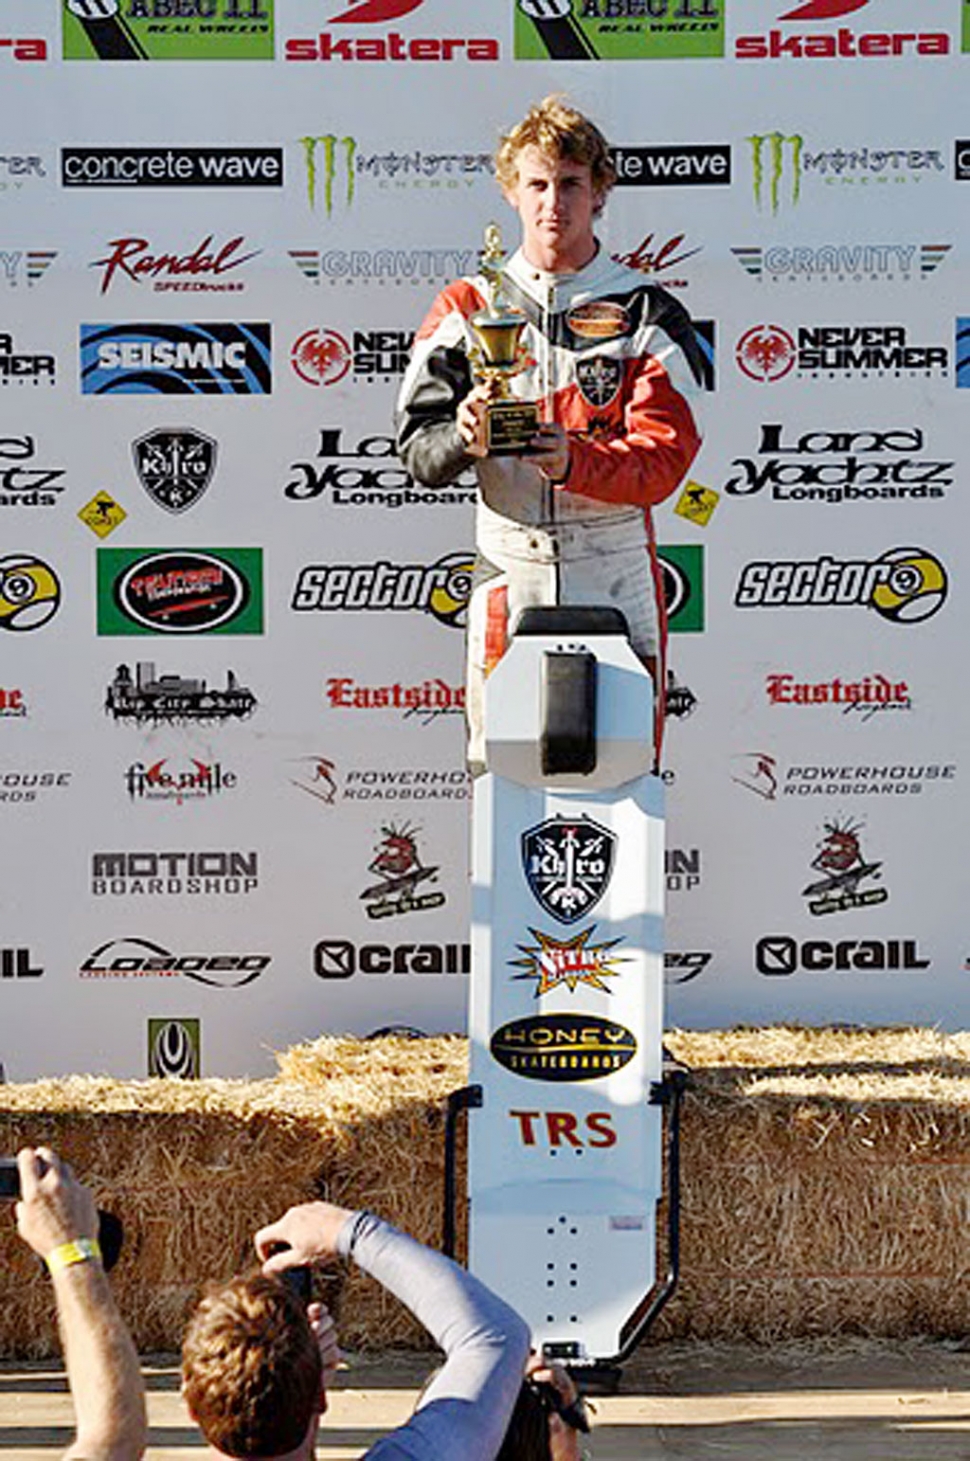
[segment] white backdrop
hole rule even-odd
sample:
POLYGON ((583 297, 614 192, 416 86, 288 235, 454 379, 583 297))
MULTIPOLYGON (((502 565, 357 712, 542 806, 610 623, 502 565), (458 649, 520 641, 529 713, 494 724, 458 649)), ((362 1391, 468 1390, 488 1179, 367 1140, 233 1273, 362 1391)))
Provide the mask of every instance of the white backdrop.
POLYGON ((408 483, 388 439, 403 349, 439 286, 472 263, 491 218, 516 235, 488 163, 498 132, 549 90, 565 90, 615 141, 621 176, 602 225, 603 241, 675 291, 715 343, 716 380, 691 481, 709 491, 658 512, 658 534, 689 601, 675 618, 670 657, 678 688, 668 731, 668 1020, 698 1027, 745 1021, 927 1021, 958 1028, 967 1022, 965 473, 968 339, 966 54, 961 0, 860 0, 790 7, 772 0, 486 0, 376 0, 344 10, 326 0, 4 0, 0 24, 0 798, 5 870, 0 891, 0 1057, 9 1080, 72 1071, 265 1074, 274 1050, 324 1031, 465 1027, 468 789, 463 769, 461 608, 473 542, 470 484, 434 496, 408 483), (389 835, 409 837, 436 898, 411 911, 373 895, 389 835), (347 587, 366 600, 360 567, 381 565, 391 607, 341 608, 347 587), (120 32, 145 59, 96 59, 85 36, 120 32), (172 373, 143 367, 159 326, 182 351, 172 373), (609 59, 542 59, 543 48, 596 51, 609 59))

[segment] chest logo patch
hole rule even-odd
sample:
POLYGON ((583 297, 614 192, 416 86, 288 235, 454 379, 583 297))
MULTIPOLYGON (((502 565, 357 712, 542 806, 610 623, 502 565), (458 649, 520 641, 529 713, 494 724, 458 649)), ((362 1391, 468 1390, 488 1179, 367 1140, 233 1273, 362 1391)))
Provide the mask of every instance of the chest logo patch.
POLYGON ((596 356, 578 360, 576 364, 576 377, 579 388, 585 400, 594 407, 601 408, 607 406, 616 398, 622 382, 623 374, 622 362, 607 356, 596 356))

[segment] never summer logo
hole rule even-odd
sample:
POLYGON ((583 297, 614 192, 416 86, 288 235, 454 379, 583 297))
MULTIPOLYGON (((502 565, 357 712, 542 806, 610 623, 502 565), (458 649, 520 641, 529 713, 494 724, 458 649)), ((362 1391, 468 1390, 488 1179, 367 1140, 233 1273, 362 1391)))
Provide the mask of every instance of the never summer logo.
POLYGON ((368 686, 357 683, 353 678, 332 676, 327 679, 324 698, 329 708, 355 711, 392 710, 401 712, 401 719, 418 719, 423 726, 442 716, 460 715, 464 713, 466 694, 464 685, 450 685, 440 678, 427 679, 419 684, 405 685, 398 682, 379 686, 368 686))
POLYGON ((125 771, 125 783, 130 801, 171 802, 180 806, 190 801, 206 800, 236 787, 238 778, 234 772, 226 770, 220 762, 206 762, 193 758, 180 769, 170 769, 168 757, 153 763, 135 762, 125 771))
POLYGON ((702 544, 658 545, 657 552, 665 598, 669 632, 701 633, 704 628, 704 550, 702 544))
POLYGON ((22 191, 25 184, 35 179, 48 177, 42 156, 35 154, 6 153, 0 155, 0 195, 22 191))
POLYGON ((47 61, 47 46, 45 40, 41 38, 17 38, 0 35, 0 65, 6 57, 12 57, 13 61, 32 62, 47 61))
POLYGON ((459 475, 451 489, 430 490, 417 483, 396 457, 394 438, 378 435, 360 438, 354 447, 342 442, 343 428, 321 428, 314 460, 298 460, 290 464, 291 477, 283 488, 283 496, 292 501, 315 500, 329 491, 328 501, 335 506, 375 506, 393 509, 412 506, 442 507, 472 505, 476 498, 474 471, 470 469, 459 475))
POLYGON ((20 687, 0 686, 0 719, 22 719, 27 717, 28 711, 23 691, 20 687))
POLYGON ((227 670, 225 689, 210 688, 206 680, 171 674, 157 676, 154 662, 137 662, 133 681, 129 665, 119 665, 106 693, 105 709, 116 721, 139 726, 202 724, 222 723, 232 719, 247 719, 257 707, 257 699, 250 689, 239 684, 233 670, 227 670))
POLYGON ((71 785, 72 771, 62 770, 25 771, 15 770, 0 770, 0 802, 8 805, 34 803, 43 794, 52 790, 63 790, 71 785))
POLYGON ((441 891, 419 892, 419 888, 427 881, 436 882, 439 867, 423 864, 416 841, 419 830, 406 823, 398 825, 390 823, 381 828, 381 837, 374 850, 374 856, 368 866, 370 872, 378 877, 378 881, 367 886, 360 894, 369 918, 380 919, 440 907, 446 902, 445 894, 441 891))
POLYGON ((37 385, 42 382, 48 385, 55 385, 56 364, 55 357, 49 353, 30 353, 14 350, 14 335, 5 332, 0 334, 0 386, 6 386, 12 383, 37 385))
POLYGON ((85 148, 67 147, 61 149, 61 184, 66 188, 111 187, 134 188, 174 187, 222 188, 253 187, 282 187, 284 179, 283 149, 278 147, 179 147, 115 147, 85 148))
POLYGON ((882 887, 858 890, 861 883, 881 876, 882 862, 867 862, 863 855, 860 838, 861 826, 846 822, 831 821, 824 825, 824 836, 810 865, 824 876, 805 887, 801 894, 808 899, 808 909, 811 914, 820 916, 881 903, 888 900, 888 890, 882 887))
POLYGON ((224 277, 260 255, 259 249, 241 253, 245 245, 245 235, 237 235, 222 243, 214 243, 214 235, 209 233, 188 252, 153 252, 152 241, 136 235, 122 236, 109 240, 109 253, 91 263, 91 268, 102 268, 100 293, 106 294, 119 277, 137 285, 150 281, 154 292, 207 292, 236 293, 246 288, 242 280, 224 277))
POLYGON ((471 952, 469 943, 404 943, 395 945, 368 943, 357 945, 346 939, 323 939, 314 947, 314 971, 318 977, 326 979, 347 979, 359 973, 370 975, 469 975, 471 966, 471 952))
POLYGON ((923 182, 926 178, 946 171, 942 150, 933 148, 899 147, 888 148, 871 146, 867 144, 810 151, 803 135, 774 132, 750 135, 744 140, 748 143, 754 201, 759 211, 767 207, 774 215, 784 208, 797 206, 801 202, 803 184, 819 181, 828 186, 873 186, 923 182))
POLYGON ((892 681, 879 672, 854 681, 837 677, 826 681, 811 682, 799 681, 790 673, 772 673, 765 677, 765 693, 770 706, 838 706, 842 716, 852 715, 858 722, 867 723, 876 714, 898 710, 910 711, 913 705, 907 681, 892 681))
POLYGON ((719 57, 724 55, 725 0, 638 0, 515 0, 515 58, 522 60, 617 60, 672 59, 684 57, 719 57))
POLYGON ((355 767, 341 773, 331 758, 318 755, 296 757, 290 764, 292 769, 288 777, 289 783, 327 805, 335 805, 339 801, 383 801, 468 800, 470 796, 470 776, 466 769, 355 767))
POLYGON ((892 624, 910 624, 922 622, 936 614, 947 598, 948 580, 945 568, 937 558, 922 548, 896 548, 885 551, 878 559, 838 561, 825 556, 809 560, 752 562, 743 567, 733 599, 738 609, 860 607, 870 608, 892 624))
POLYGON ((699 145, 695 144, 613 147, 610 154, 616 174, 616 187, 669 187, 730 185, 732 178, 732 156, 730 143, 699 145))
POLYGON ((198 1018, 154 1019, 148 1020, 148 1045, 147 1074, 152 1078, 198 1079, 201 1074, 201 1022, 198 1018))
POLYGON ((250 548, 223 548, 208 550, 103 549, 98 549, 98 635, 201 634, 259 635, 263 633, 262 549, 250 548))
POLYGON ((48 250, 16 250, 0 250, 0 277, 6 285, 12 288, 33 288, 45 274, 57 256, 56 252, 48 250))
POLYGON ((571 924, 588 914, 601 899, 609 884, 614 865, 617 836, 585 814, 577 819, 568 819, 561 815, 551 817, 522 833, 520 843, 523 872, 534 898, 546 913, 564 923, 571 924))
POLYGON ((520 944, 516 946, 525 957, 507 961, 511 966, 522 968, 527 972, 510 976, 513 981, 535 979, 534 997, 538 998, 565 985, 571 994, 581 985, 609 994, 613 992, 605 980, 621 974, 623 970, 615 966, 628 961, 626 956, 610 952, 624 940, 618 937, 596 944, 590 943, 596 924, 563 941, 530 926, 529 932, 536 941, 534 945, 520 944))
POLYGON ((431 565, 398 565, 382 560, 369 564, 310 565, 300 570, 292 595, 291 607, 294 612, 419 612, 429 614, 440 623, 450 628, 464 628, 474 565, 474 554, 456 552, 444 556, 431 565))
POLYGON ((917 939, 845 939, 833 943, 821 940, 799 941, 787 935, 772 935, 760 938, 755 949, 755 966, 758 972, 767 976, 790 976, 798 972, 897 971, 907 972, 927 970, 932 962, 920 956, 917 939))
POLYGON ((141 484, 153 502, 168 511, 176 514, 194 506, 208 487, 216 465, 217 445, 213 439, 191 428, 158 429, 135 440, 132 448, 135 467, 141 484))
MULTIPOLYGON (((286 39, 283 58, 288 61, 385 62, 490 62, 499 61, 499 40, 490 37, 466 38, 426 36, 408 37, 395 30, 352 37, 327 30, 314 37, 286 39)), ((359 0, 329 18, 329 25, 350 23, 356 27, 366 23, 380 25, 402 18, 421 6, 424 0, 359 0)))
POLYGON ((304 277, 313 284, 378 286, 410 284, 414 286, 461 277, 475 272, 478 256, 477 251, 465 248, 414 248, 357 249, 290 249, 289 255, 304 277))
POLYGON ((301 334, 291 348, 291 364, 298 377, 306 384, 316 387, 337 384, 351 372, 354 379, 364 379, 369 383, 377 379, 386 380, 403 375, 407 369, 414 331, 402 330, 354 330, 350 342, 336 330, 316 327, 301 334))
POLYGON ((33 461, 36 450, 35 440, 31 435, 15 437, 0 437, 0 507, 54 507, 66 486, 60 479, 65 475, 65 470, 22 465, 33 461))
POLYGON ((61 602, 61 586, 56 573, 46 562, 30 554, 15 553, 0 556, 0 629, 15 633, 27 632, 43 627, 56 614, 61 602))
POLYGON ((768 323, 756 325, 745 332, 737 343, 735 355, 737 366, 746 377, 761 384, 776 382, 794 372, 798 376, 833 379, 947 375, 949 366, 949 351, 946 346, 910 344, 906 327, 895 325, 837 325, 797 327, 797 338, 780 325, 768 323))
MULTIPOLYGON (((785 30, 771 28, 767 34, 740 36, 735 41, 735 58, 740 59, 841 59, 947 55, 950 51, 950 36, 944 32, 883 32, 854 29, 848 25, 839 25, 838 30, 790 29, 792 22, 810 23, 839 19, 867 5, 869 0, 809 0, 777 18, 787 26, 785 30)), ((867 15, 863 18, 863 25, 871 18, 867 15)), ((917 9, 913 19, 921 18, 917 9)))
POLYGON ((490 152, 458 152, 434 153, 416 149, 409 152, 363 153, 353 135, 325 134, 303 136, 299 139, 304 161, 308 204, 315 212, 320 206, 327 217, 351 208, 354 203, 358 181, 374 182, 379 188, 399 190, 467 190, 483 180, 491 182, 494 175, 494 162, 490 152))
POLYGON ((528 1017, 507 1023, 493 1033, 489 1047, 492 1056, 503 1068, 526 1079, 554 1082, 583 1082, 609 1076, 629 1063, 637 1053, 637 1042, 633 1033, 620 1024, 586 1014, 563 1013, 528 1017))
POLYGON ((271 956, 263 954, 174 954, 163 946, 139 937, 127 937, 106 942, 95 949, 80 966, 79 974, 82 979, 186 978, 213 988, 238 988, 250 984, 264 972, 271 962, 271 956))
POLYGON ((83 394, 115 394, 133 393, 253 395, 271 393, 271 326, 267 323, 149 323, 80 325, 81 390, 83 394))
POLYGON ((784 796, 878 796, 919 795, 926 789, 935 789, 956 780, 957 769, 954 763, 922 764, 893 763, 871 764, 808 764, 791 766, 783 773, 775 757, 765 752, 747 752, 732 757, 733 781, 769 801, 776 801, 780 784, 784 796))
POLYGON ((756 457, 736 457, 731 464, 731 474, 722 488, 727 495, 747 498, 769 489, 773 502, 860 503, 902 499, 923 501, 943 498, 946 488, 953 486, 955 461, 938 461, 923 456, 925 441, 921 427, 874 430, 810 430, 787 439, 782 423, 763 424, 756 457))
POLYGON ((275 0, 63 0, 63 57, 68 60, 176 60, 272 60, 274 56, 273 12, 275 0))
POLYGON ((171 896, 249 893, 258 887, 258 852, 228 851, 156 851, 93 853, 91 860, 91 893, 96 896, 171 896))
POLYGON ((854 243, 848 244, 778 244, 767 247, 738 247, 731 250, 748 274, 760 282, 841 283, 907 283, 914 280, 923 281, 932 274, 950 251, 950 244, 854 243))

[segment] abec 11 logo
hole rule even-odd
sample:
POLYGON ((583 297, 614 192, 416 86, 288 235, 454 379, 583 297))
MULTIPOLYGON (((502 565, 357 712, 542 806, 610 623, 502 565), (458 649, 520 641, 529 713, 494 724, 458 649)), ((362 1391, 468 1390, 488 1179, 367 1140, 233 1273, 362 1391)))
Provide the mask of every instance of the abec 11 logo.
POLYGON ((269 394, 272 388, 271 355, 271 326, 267 323, 170 323, 157 321, 126 324, 81 324, 80 331, 81 393, 85 394, 206 394, 240 395, 269 394))
POLYGON ((787 434, 782 423, 763 424, 755 455, 735 458, 723 490, 729 496, 749 498, 769 488, 772 501, 806 503, 879 502, 898 499, 917 500, 941 499, 954 480, 955 461, 936 460, 926 457, 924 431, 918 426, 878 430, 816 430, 787 434))
POLYGON ((755 948, 755 966, 758 972, 767 976, 790 976, 800 972, 885 972, 890 971, 907 972, 924 971, 932 965, 930 959, 921 957, 916 939, 846 939, 833 942, 822 940, 806 940, 801 942, 787 935, 772 935, 760 938, 755 948))
POLYGON ((201 1074, 201 1021, 197 1018, 166 1018, 149 1018, 147 1069, 150 1078, 198 1079, 201 1074))
POLYGON ((31 554, 14 553, 0 556, 0 629, 15 633, 27 632, 44 627, 57 612, 61 601, 61 585, 56 573, 46 562, 31 554))
POLYGON ((228 989, 246 986, 262 975, 271 962, 271 956, 264 954, 205 954, 199 953, 175 954, 163 946, 139 937, 129 937, 109 941, 97 947, 80 965, 79 976, 83 979, 186 978, 210 987, 228 989))
POLYGON ((431 565, 395 564, 382 560, 368 564, 310 565, 299 571, 290 606, 294 612, 424 612, 449 628, 464 628, 474 565, 474 554, 456 552, 444 556, 431 565))
POLYGON ((260 635, 263 630, 262 549, 253 548, 148 550, 143 548, 119 549, 97 549, 98 595, 97 633, 106 636, 148 634, 202 634, 260 635))
POLYGON ((65 60, 162 61, 272 60, 274 56, 274 0, 63 0, 63 56, 65 60))
POLYGON ((314 948, 314 969, 317 976, 324 979, 348 979, 359 973, 367 975, 469 975, 471 962, 470 944, 466 943, 401 943, 397 944, 369 943, 356 944, 347 939, 323 939, 314 948))
POLYGON ((724 55, 725 0, 629 0, 515 0, 515 58, 519 60, 594 61, 673 59, 688 57, 720 57, 724 55))
POLYGON ((343 427, 320 429, 315 458, 290 463, 291 476, 282 492, 288 500, 298 502, 316 500, 328 494, 326 500, 335 506, 399 508, 425 505, 437 510, 444 506, 469 506, 476 501, 475 477, 471 469, 460 474, 451 488, 427 489, 417 482, 396 457, 394 438, 377 435, 360 438, 354 446, 343 442, 343 427))
POLYGON ((883 32, 858 30, 849 25, 840 24, 836 30, 800 27, 822 25, 830 20, 840 20, 868 5, 869 0, 805 0, 801 4, 780 14, 778 20, 786 29, 771 28, 767 34, 739 36, 735 43, 735 59, 762 60, 816 58, 825 59, 874 58, 947 55, 950 50, 950 36, 945 32, 927 31, 883 32))
POLYGON ((825 556, 809 560, 752 562, 743 567, 735 592, 734 603, 738 609, 863 607, 875 610, 879 616, 894 624, 921 623, 936 614, 946 600, 948 589, 947 572, 940 560, 923 548, 893 548, 876 559, 839 561, 825 556))

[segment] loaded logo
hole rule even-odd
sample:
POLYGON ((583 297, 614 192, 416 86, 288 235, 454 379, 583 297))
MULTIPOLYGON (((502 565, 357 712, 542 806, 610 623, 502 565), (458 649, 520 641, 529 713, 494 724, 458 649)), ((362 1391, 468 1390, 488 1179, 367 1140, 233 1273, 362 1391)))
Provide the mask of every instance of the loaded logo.
POLYGON ((578 820, 556 815, 522 833, 520 843, 523 872, 531 892, 543 911, 568 925, 589 914, 604 895, 612 877, 617 839, 614 833, 584 814, 578 820))
POLYGON ((0 686, 0 718, 7 719, 19 719, 27 717, 28 712, 23 690, 20 688, 0 686))
POLYGON ((261 254, 259 249, 239 254, 245 243, 244 235, 238 235, 221 244, 214 244, 214 235, 208 234, 190 251, 182 254, 170 252, 154 253, 149 240, 138 236, 122 236, 109 241, 110 253, 92 262, 91 267, 102 269, 100 293, 105 295, 119 276, 137 285, 151 280, 154 292, 240 292, 245 286, 241 280, 223 278, 261 254))
POLYGON ((368 866, 370 872, 377 876, 378 881, 367 886, 360 894, 369 918, 378 919, 442 906, 447 901, 442 891, 418 892, 426 882, 436 882, 439 868, 422 863, 417 843, 418 829, 406 823, 397 825, 390 823, 381 828, 381 837, 374 850, 374 856, 368 866))
POLYGON ((0 62, 9 55, 14 61, 31 62, 45 61, 47 57, 47 45, 45 40, 41 38, 14 38, 6 36, 0 36, 0 62))
POLYGON ((38 800, 38 794, 53 790, 63 790, 70 786, 73 772, 67 771, 44 770, 40 772, 11 770, 12 771, 0 771, 0 802, 7 804, 32 803, 38 800))
POLYGON ((40 383, 51 385, 55 383, 56 364, 55 357, 49 353, 30 353, 14 351, 14 337, 8 333, 0 333, 0 386, 5 386, 12 383, 23 384, 28 382, 33 385, 40 383))
POLYGON ((913 705, 908 683, 904 681, 893 681, 879 672, 855 680, 847 680, 837 677, 827 681, 813 682, 798 681, 791 673, 772 673, 765 677, 765 692, 769 705, 806 706, 829 705, 841 706, 841 715, 851 715, 865 724, 876 714, 888 711, 911 710, 913 705))
POLYGON ((312 755, 295 758, 290 764, 289 783, 327 805, 334 805, 338 800, 383 801, 467 800, 470 796, 470 776, 465 768, 397 768, 358 766, 341 773, 333 760, 325 756, 312 755))
POLYGON ((0 947, 0 979, 39 978, 45 973, 44 968, 33 963, 29 948, 19 947, 0 947))
POLYGON ((752 60, 819 58, 877 58, 910 55, 925 56, 950 54, 950 36, 945 32, 891 32, 861 31, 842 24, 835 30, 792 31, 789 24, 819 22, 843 18, 868 4, 870 0, 809 0, 779 15, 778 20, 786 24, 786 30, 771 28, 767 34, 740 36, 735 41, 735 58, 752 60))
POLYGON ((942 150, 910 147, 883 148, 863 144, 810 152, 804 135, 773 132, 749 135, 745 140, 748 145, 754 201, 759 211, 767 207, 774 215, 784 208, 797 206, 801 201, 803 185, 818 180, 828 186, 869 186, 923 182, 927 177, 946 171, 942 150))
POLYGON ((87 148, 67 147, 61 149, 61 184, 66 188, 109 187, 197 187, 201 188, 250 187, 282 187, 284 179, 283 150, 277 147, 234 147, 182 148, 161 147, 87 148))
POLYGON ((376 506, 396 509, 405 506, 441 507, 473 504, 476 496, 474 471, 469 469, 458 476, 451 489, 430 490, 417 483, 396 458, 394 438, 380 435, 361 437, 354 446, 342 441, 343 427, 320 429, 315 457, 290 463, 290 471, 294 474, 284 486, 283 495, 291 501, 313 501, 329 491, 329 501, 335 506, 376 506))
POLYGON ((250 689, 239 684, 233 670, 227 670, 225 689, 217 689, 202 678, 187 678, 177 674, 157 675, 154 662, 137 662, 134 678, 128 665, 120 664, 106 691, 105 709, 115 721, 138 726, 208 724, 248 718, 257 707, 257 698, 250 689))
POLYGON ((236 773, 225 769, 219 762, 204 762, 194 757, 182 770, 168 770, 168 757, 153 763, 137 762, 129 766, 125 774, 125 784, 130 801, 145 800, 151 802, 172 802, 179 806, 191 801, 204 800, 236 787, 238 779, 236 773))
POLYGON ((730 250, 748 274, 760 282, 843 283, 904 283, 929 278, 953 247, 948 244, 920 244, 860 243, 849 244, 777 244, 766 247, 737 247, 730 250))
POLYGON ((736 608, 806 608, 859 606, 873 609, 890 623, 908 624, 922 622, 936 614, 946 600, 949 580, 942 562, 923 548, 893 548, 874 560, 834 560, 826 556, 802 561, 752 562, 743 568, 736 587, 734 601, 736 608))
POLYGON ((888 891, 884 887, 866 888, 859 892, 859 884, 881 876, 882 862, 867 862, 862 852, 860 838, 861 824, 833 821, 824 823, 824 833, 810 866, 824 875, 803 888, 802 896, 808 898, 808 909, 811 914, 818 916, 881 903, 888 900, 888 891))
POLYGON ((16 633, 28 632, 44 626, 56 614, 61 602, 61 586, 55 571, 44 561, 32 555, 15 553, 0 556, 0 629, 16 633))
POLYGON ((658 545, 657 551, 665 598, 669 632, 695 633, 702 632, 705 624, 704 567, 704 550, 701 544, 658 545))
POLYGON ((629 1063, 637 1053, 637 1042, 633 1033, 620 1024, 586 1014, 563 1013, 528 1017, 507 1023, 493 1033, 489 1047, 493 1058, 505 1069, 526 1079, 558 1083, 583 1082, 609 1076, 629 1063))
POLYGON ((616 187, 669 187, 730 185, 732 178, 732 156, 730 143, 704 145, 690 144, 657 146, 613 147, 610 154, 616 174, 616 187))
POLYGON ((271 956, 263 954, 174 954, 162 945, 136 936, 108 941, 96 948, 80 966, 79 972, 81 979, 187 978, 207 986, 217 988, 238 988, 249 984, 262 975, 271 962, 271 956))
POLYGON ((258 635, 263 633, 262 577, 262 549, 234 548, 207 550, 160 550, 103 548, 98 550, 98 635, 225 633, 235 635, 258 635))
POLYGON ((464 628, 475 556, 465 552, 455 552, 444 556, 431 565, 399 565, 380 560, 372 564, 342 565, 310 565, 299 571, 290 605, 294 612, 355 612, 360 611, 428 613, 440 623, 453 628, 464 628))
POLYGON ((516 0, 515 11, 515 59, 566 61, 673 59, 685 57, 719 57, 724 55, 725 0, 629 0, 516 0))
POLYGON ((795 369, 797 375, 821 378, 929 376, 949 373, 949 350, 946 346, 910 344, 907 328, 899 325, 839 325, 798 327, 795 336, 778 324, 759 324, 749 329, 739 338, 735 353, 737 367, 750 379, 764 384, 787 377, 795 369))
POLYGON ((414 336, 411 330, 354 330, 350 342, 337 331, 317 327, 298 336, 291 349, 291 364, 298 377, 310 386, 324 386, 337 384, 351 372, 354 379, 387 380, 405 373, 414 336))
POLYGON ((970 388, 970 318, 966 317, 957 318, 956 327, 956 370, 955 375, 957 388, 970 388))
POLYGON ((0 250, 0 278, 11 288, 33 288, 43 277, 57 256, 56 251, 46 250, 0 250))
POLYGON ((356 944, 344 939, 325 939, 317 943, 314 949, 314 969, 317 976, 326 979, 347 979, 359 973, 369 975, 469 975, 471 966, 471 951, 469 943, 405 943, 394 945, 375 943, 356 944))
POLYGON ((692 891, 701 884, 701 850, 695 847, 690 849, 676 848, 668 848, 665 852, 665 881, 668 892, 692 891))
POLYGON ((216 465, 217 445, 213 439, 191 428, 155 430, 136 440, 132 448, 135 466, 141 485, 154 503, 168 511, 177 514, 195 506, 209 485, 216 465))
POLYGON ((408 283, 413 285, 457 278, 476 272, 477 251, 464 248, 436 248, 403 248, 365 249, 289 250, 289 255, 304 277, 314 285, 350 285, 363 284, 369 287, 408 283))
POLYGON ((135 60, 160 61, 272 60, 274 56, 274 0, 63 0, 63 57, 68 60, 130 61, 135 60))
POLYGON ((249 893, 258 887, 258 853, 235 851, 98 852, 91 854, 91 893, 96 896, 171 896, 249 893))
POLYGON ((679 985, 688 983, 701 976, 712 962, 713 953, 709 951, 666 951, 664 955, 665 983, 672 985, 679 985))
POLYGON ((508 1115, 518 1124, 517 1133, 521 1145, 528 1148, 541 1147, 554 1151, 564 1146, 578 1150, 589 1148, 608 1148, 617 1144, 617 1136, 611 1112, 588 1112, 581 1118, 571 1112, 555 1111, 542 1112, 535 1110, 509 1110, 508 1115))
POLYGON ((201 1075, 201 1022, 198 1018, 158 1019, 148 1020, 148 1052, 147 1069, 149 1077, 164 1078, 195 1079, 201 1075))
POLYGON ((268 323, 234 324, 228 322, 179 324, 156 321, 152 323, 80 325, 81 390, 83 394, 161 393, 168 394, 269 394, 272 388, 271 363, 271 327, 268 323))
MULTIPOLYGON (((346 32, 336 33, 329 31, 320 31, 317 36, 286 39, 283 58, 290 61, 355 62, 407 62, 498 61, 500 53, 498 40, 494 38, 408 37, 395 29, 380 35, 347 36, 346 32)), ((408 15, 422 4, 424 0, 363 0, 329 18, 329 25, 384 25, 408 15)))
POLYGON ((953 484, 955 462, 929 459, 925 454, 924 431, 918 427, 877 430, 811 430, 787 437, 782 423, 762 424, 756 456, 735 458, 723 490, 730 496, 751 497, 769 488, 772 501, 804 503, 881 502, 885 500, 939 500, 953 484))
POLYGON ((49 507, 56 505, 59 495, 67 487, 60 480, 65 474, 65 469, 45 469, 21 464, 33 461, 36 451, 34 437, 27 435, 16 437, 0 437, 0 506, 49 507))
POLYGON ((920 956, 917 939, 846 939, 833 943, 821 940, 799 941, 785 934, 762 937, 755 947, 755 967, 759 973, 769 976, 789 976, 800 972, 851 971, 920 971, 930 968, 931 960, 920 956))
POLYGON ((484 179, 490 182, 494 174, 494 162, 490 152, 426 152, 418 148, 401 154, 392 150, 370 154, 361 152, 356 137, 328 133, 304 136, 299 139, 304 161, 308 205, 316 212, 320 206, 328 218, 336 211, 342 212, 354 205, 357 181, 374 182, 381 189, 436 191, 468 190, 484 179))
POLYGON ((524 973, 510 976, 515 981, 535 979, 534 997, 538 998, 564 985, 573 994, 580 984, 610 995, 612 988, 604 981, 624 972, 616 966, 627 962, 627 956, 610 952, 623 941, 620 937, 596 944, 589 943, 596 928, 595 924, 568 939, 561 940, 536 928, 528 929, 536 943, 516 945, 524 957, 507 961, 511 966, 525 969, 524 973))
POLYGON ((450 685, 440 678, 429 679, 415 685, 405 685, 397 682, 388 685, 368 686, 358 684, 353 678, 333 676, 326 681, 324 697, 325 702, 331 709, 370 710, 397 710, 402 712, 401 719, 417 718, 423 726, 442 716, 460 715, 464 713, 466 693, 464 685, 450 685))

